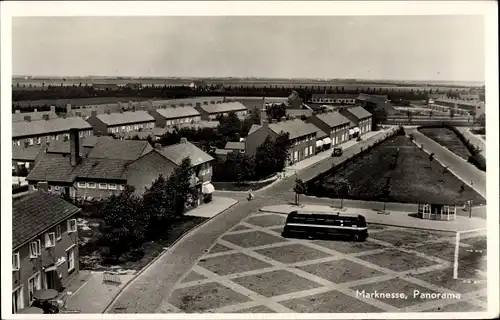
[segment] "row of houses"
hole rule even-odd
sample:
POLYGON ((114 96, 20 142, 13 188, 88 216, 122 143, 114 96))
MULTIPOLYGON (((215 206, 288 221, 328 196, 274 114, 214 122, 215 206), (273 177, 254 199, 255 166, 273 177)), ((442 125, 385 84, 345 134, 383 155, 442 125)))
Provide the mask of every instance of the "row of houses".
POLYGON ((244 105, 238 102, 205 103, 199 102, 194 106, 161 106, 157 109, 143 110, 133 108, 130 112, 121 109, 114 112, 108 109, 101 113, 96 110, 91 110, 88 116, 78 113, 72 113, 71 106, 68 106, 67 114, 71 116, 57 117, 54 109, 47 113, 40 114, 40 112, 20 113, 13 114, 12 133, 12 140, 13 146, 29 146, 40 145, 45 142, 68 139, 70 129, 78 129, 81 138, 95 134, 103 135, 118 134, 148 130, 158 127, 162 128, 187 127, 198 124, 202 127, 207 126, 212 126, 219 116, 226 116, 232 112, 242 119, 247 116, 248 110, 244 105))

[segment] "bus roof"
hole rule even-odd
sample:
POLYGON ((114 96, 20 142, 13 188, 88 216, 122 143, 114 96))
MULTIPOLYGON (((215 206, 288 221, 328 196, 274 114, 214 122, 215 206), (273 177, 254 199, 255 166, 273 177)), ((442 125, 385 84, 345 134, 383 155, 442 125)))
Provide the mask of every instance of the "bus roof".
POLYGON ((298 210, 290 212, 300 215, 311 215, 315 214, 316 215, 322 215, 346 217, 349 218, 349 217, 354 218, 356 218, 360 215, 358 214, 342 214, 341 216, 340 212, 336 212, 318 211, 296 211, 298 210))

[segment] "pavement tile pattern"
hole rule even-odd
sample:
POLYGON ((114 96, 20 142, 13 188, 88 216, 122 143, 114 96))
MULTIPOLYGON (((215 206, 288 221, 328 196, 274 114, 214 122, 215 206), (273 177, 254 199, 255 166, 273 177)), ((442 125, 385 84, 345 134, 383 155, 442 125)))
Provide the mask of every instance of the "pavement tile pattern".
MULTIPOLYGON (((168 301, 178 312, 232 313, 343 313, 388 312, 458 312, 487 311, 485 270, 475 265, 459 273, 461 277, 453 278, 455 243, 456 236, 452 233, 436 232, 374 225, 366 242, 361 243, 332 240, 284 238, 280 235, 286 218, 281 214, 260 212, 251 215, 234 228, 222 235, 212 248, 176 285, 168 301), (385 293, 398 294, 398 297, 384 295, 385 293)), ((469 254, 474 251, 474 246, 484 235, 480 233, 461 234, 459 246, 460 254, 469 254)))

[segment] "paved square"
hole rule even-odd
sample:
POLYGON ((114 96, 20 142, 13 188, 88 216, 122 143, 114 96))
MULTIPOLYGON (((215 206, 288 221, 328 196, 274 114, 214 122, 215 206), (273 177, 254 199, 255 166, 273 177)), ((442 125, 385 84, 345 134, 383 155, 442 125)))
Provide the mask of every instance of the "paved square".
POLYGON ((174 290, 169 300, 171 304, 185 312, 202 312, 209 309, 216 308, 237 303, 245 302, 249 301, 249 298, 230 289, 218 283, 209 283, 207 284, 174 290))
POLYGON ((345 241, 333 240, 313 240, 312 243, 319 245, 323 247, 337 251, 343 253, 355 253, 373 250, 386 248, 388 247, 378 244, 374 242, 367 241, 363 242, 345 241))
MULTIPOLYGON (((416 231, 414 230, 392 229, 390 230, 385 230, 380 232, 374 233, 371 237, 378 240, 384 241, 393 245, 398 246, 406 246, 411 247, 420 244, 423 240, 427 241, 437 239, 445 235, 442 233, 432 232, 421 230, 416 231)), ((448 236, 453 236, 453 233, 448 233, 448 236)))
POLYGON ((267 297, 271 297, 289 293, 299 291, 320 287, 321 285, 292 273, 285 270, 281 270, 279 271, 275 271, 233 279, 234 282, 248 289, 267 297))
POLYGON ((340 260, 327 262, 298 267, 300 269, 309 273, 330 281, 336 283, 350 282, 351 281, 383 275, 384 273, 378 271, 351 261, 343 259, 344 260, 340 260))
POLYGON ((249 230, 250 230, 250 228, 244 225, 239 225, 235 226, 232 230, 231 228, 231 231, 249 230))
POLYGON ((208 278, 204 276, 199 274, 194 271, 192 271, 181 281, 184 283, 201 280, 207 279, 208 278))
POLYGON ((232 249, 222 245, 218 243, 208 252, 211 253, 219 253, 228 251, 232 250, 232 249))
POLYGON ((318 250, 307 247, 301 244, 290 244, 290 245, 268 248, 266 249, 256 250, 256 252, 277 261, 288 264, 298 262, 310 260, 314 260, 327 257, 330 255, 318 250))
POLYGON ((408 282, 398 278, 385 281, 379 282, 353 287, 350 289, 357 290, 358 296, 362 297, 363 293, 375 294, 377 293, 381 295, 376 299, 399 308, 405 308, 415 304, 430 301, 428 300, 421 300, 418 295, 414 296, 415 289, 422 293, 437 293, 434 291, 409 282, 408 282), (390 296, 393 294, 403 294, 405 297, 397 296, 390 296), (389 294, 389 296, 383 296, 383 294, 389 294))
POLYGON ((482 312, 487 311, 486 309, 470 303, 466 302, 459 302, 451 304, 450 304, 440 307, 435 307, 431 309, 427 310, 424 310, 424 312, 478 312, 482 312))
POLYGON ((200 260, 198 265, 210 271, 219 275, 226 275, 240 273, 248 271, 270 267, 273 266, 242 253, 232 254, 219 256, 200 260))
POLYGON ((445 260, 449 262, 454 262, 455 247, 455 243, 443 241, 444 242, 430 243, 426 244, 422 244, 415 248, 414 249, 418 251, 427 255, 440 258, 445 260))
POLYGON ((251 308, 235 311, 232 313, 247 313, 251 314, 256 313, 275 313, 275 311, 265 306, 256 306, 251 308))
POLYGON ((297 312, 304 313, 358 313, 381 312, 385 311, 376 307, 354 298, 334 290, 301 298, 298 298, 279 302, 283 305, 297 312))
POLYGON ((413 276, 413 277, 444 288, 461 293, 467 293, 475 291, 486 288, 486 281, 481 282, 481 281, 475 283, 461 279, 453 279, 453 268, 448 268, 443 270, 438 270, 416 275, 413 276))
POLYGON ((259 231, 252 231, 244 233, 236 234, 231 234, 225 235, 222 239, 226 241, 230 242, 238 246, 246 248, 259 246, 266 245, 274 243, 287 241, 284 238, 278 237, 259 231))
POLYGON ((285 226, 286 216, 275 214, 270 214, 268 215, 263 215, 252 217, 251 217, 244 222, 246 222, 253 225, 261 227, 281 226, 285 226))
POLYGON ((390 269, 394 271, 405 271, 413 269, 431 266, 437 264, 433 261, 429 260, 419 257, 414 254, 402 252, 396 249, 388 249, 381 253, 362 256, 360 259, 367 261, 379 266, 390 269))

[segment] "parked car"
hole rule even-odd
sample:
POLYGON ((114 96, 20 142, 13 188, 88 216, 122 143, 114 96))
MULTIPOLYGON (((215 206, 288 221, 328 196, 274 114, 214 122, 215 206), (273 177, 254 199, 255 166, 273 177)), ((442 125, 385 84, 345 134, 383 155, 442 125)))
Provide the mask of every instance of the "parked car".
POLYGON ((343 149, 339 147, 338 148, 334 148, 332 153, 332 157, 338 157, 342 155, 343 153, 343 149))

